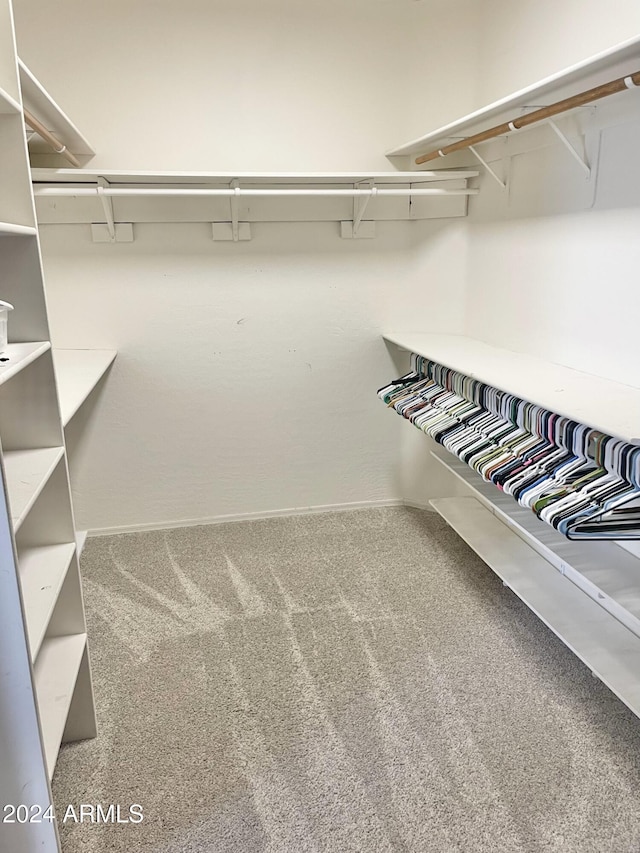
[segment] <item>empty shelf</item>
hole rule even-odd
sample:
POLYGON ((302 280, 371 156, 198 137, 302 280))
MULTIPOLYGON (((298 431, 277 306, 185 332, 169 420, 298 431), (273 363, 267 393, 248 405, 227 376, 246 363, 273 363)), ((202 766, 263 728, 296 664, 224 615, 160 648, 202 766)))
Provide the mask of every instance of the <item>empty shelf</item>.
POLYGON ((542 521, 529 509, 520 505, 510 496, 505 494, 440 445, 436 445, 431 455, 474 491, 474 496, 531 547, 563 573, 574 583, 640 637, 640 560, 614 542, 571 541, 542 521))
POLYGON ((431 500, 430 504, 513 591, 636 715, 640 714, 640 639, 603 609, 524 542, 475 499, 470 497, 431 500))
POLYGON ((36 692, 44 747, 49 777, 52 776, 64 730, 86 642, 86 633, 44 639, 34 670, 36 692))
POLYGON ((115 358, 117 353, 113 350, 55 349, 53 354, 60 404, 62 423, 66 426, 94 388, 115 358))
POLYGON ((384 339, 407 351, 413 352, 555 412, 632 443, 640 439, 640 389, 562 366, 531 355, 495 347, 466 336, 407 332, 385 334, 384 339))
POLYGON ((50 342, 30 342, 28 343, 22 343, 8 344, 6 348, 0 353, 0 358, 9 360, 0 362, 0 384, 5 382, 44 353, 50 349, 50 342))
POLYGON ((64 453, 64 447, 49 448, 28 450, 6 451, 4 455, 4 462, 7 488, 10 509, 14 530, 19 528, 64 453))
POLYGON ((0 114, 23 114, 19 102, 3 89, 0 88, 0 114))
POLYGON ((71 543, 26 548, 19 554, 19 570, 26 625, 32 660, 36 659, 52 613, 76 547, 71 543))

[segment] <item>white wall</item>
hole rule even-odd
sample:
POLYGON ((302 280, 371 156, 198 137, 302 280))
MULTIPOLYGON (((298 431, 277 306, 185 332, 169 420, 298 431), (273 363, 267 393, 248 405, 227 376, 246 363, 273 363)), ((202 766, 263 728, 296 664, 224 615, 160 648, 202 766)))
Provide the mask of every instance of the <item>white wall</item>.
POLYGON ((120 169, 249 170, 351 170, 389 167, 383 151, 404 139, 412 119, 414 97, 419 94, 422 115, 437 117, 445 104, 456 110, 449 97, 456 87, 446 71, 469 62, 467 46, 451 31, 457 27, 456 12, 471 0, 455 0, 446 7, 441 0, 418 4, 410 0, 312 0, 203 0, 89 3, 84 0, 65 0, 64 4, 16 0, 16 25, 20 54, 98 150, 91 167, 120 169), (446 89, 433 77, 416 82, 413 69, 435 52, 446 89), (445 29, 417 26, 431 5, 445 29))
MULTIPOLYGON (((93 245, 86 226, 44 226, 43 249, 54 342, 59 346, 115 346, 120 354, 98 397, 69 431, 79 526, 117 528, 318 506, 396 499, 402 494, 400 460, 404 424, 379 402, 374 391, 397 371, 380 337, 382 330, 414 323, 435 330, 461 331, 466 244, 464 221, 439 222, 380 223, 376 240, 340 241, 336 223, 254 225, 250 244, 214 244, 207 225, 140 225, 132 245, 93 245)), ((463 13, 473 7, 472 0, 416 2, 412 0, 204 0, 90 3, 68 0, 62 5, 15 0, 20 53, 99 151, 91 168, 163 170, 347 170, 390 169, 384 150, 468 105, 473 33, 463 13), (432 57, 438 59, 438 74, 424 75, 432 57)))
MULTIPOLYGON (((512 349, 542 354, 550 360, 640 386, 640 342, 630 320, 640 309, 637 273, 640 257, 638 230, 640 223, 640 134, 638 93, 629 92, 599 104, 595 115, 580 118, 584 125, 602 129, 596 179, 589 184, 551 131, 543 148, 518 155, 512 161, 512 182, 509 196, 486 179, 481 194, 471 202, 469 265, 467 274, 466 333, 512 349)), ((491 0, 492 18, 484 21, 480 89, 492 97, 504 94, 508 85, 515 89, 635 35, 640 28, 640 4, 622 1, 605 6, 589 2, 554 4, 541 0, 515 4, 491 0)))
POLYGON ((241 245, 212 243, 206 225, 137 226, 135 244, 92 245, 85 226, 48 226, 43 229, 43 245, 54 343, 59 346, 117 347, 120 355, 90 411, 70 431, 80 527, 107 528, 211 518, 228 515, 399 498, 400 443, 404 424, 377 400, 376 389, 397 374, 380 336, 384 329, 404 326, 407 316, 424 328, 461 330, 465 236, 462 222, 382 223, 376 241, 340 241, 335 224, 256 224, 254 241, 241 245))
POLYGON ((476 98, 478 107, 493 101, 620 43, 640 32, 640 4, 635 0, 612 0, 606 4, 598 0, 507 0, 482 0, 477 30, 478 58, 476 77, 476 98))

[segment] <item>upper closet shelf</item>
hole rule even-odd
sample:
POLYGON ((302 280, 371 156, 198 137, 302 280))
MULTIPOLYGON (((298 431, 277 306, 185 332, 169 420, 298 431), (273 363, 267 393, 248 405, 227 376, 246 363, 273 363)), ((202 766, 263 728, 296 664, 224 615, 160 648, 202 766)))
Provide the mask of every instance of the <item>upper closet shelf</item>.
POLYGON ((440 171, 336 172, 131 172, 33 169, 32 176, 39 224, 91 224, 94 242, 132 242, 134 223, 177 222, 202 222, 211 224, 213 240, 251 240, 251 222, 339 222, 341 237, 375 237, 376 222, 457 217, 467 216, 468 196, 478 193, 477 188, 469 186, 469 179, 479 176, 479 171, 464 169, 440 171))
POLYGON ((87 398, 116 357, 116 351, 110 350, 79 350, 53 349, 53 356, 63 425, 66 426, 87 398))
POLYGON ((419 333, 385 333, 384 339, 409 352, 413 352, 538 405, 631 443, 640 443, 640 388, 622 384, 546 361, 537 357, 491 346, 483 342, 462 336, 419 333))
POLYGON ((471 136, 492 126, 516 118, 520 109, 524 113, 575 94, 580 91, 600 85, 612 79, 640 71, 640 35, 620 44, 496 101, 480 109, 388 151, 386 156, 421 155, 433 149, 438 149, 457 139, 471 136))
MULTIPOLYGON (((87 140, 27 67, 22 60, 18 59, 19 73, 23 104, 26 111, 34 116, 48 131, 52 132, 62 145, 83 164, 96 154, 87 140)), ((39 160, 43 165, 52 158, 57 159, 59 155, 35 133, 29 140, 29 148, 33 160, 39 160)))

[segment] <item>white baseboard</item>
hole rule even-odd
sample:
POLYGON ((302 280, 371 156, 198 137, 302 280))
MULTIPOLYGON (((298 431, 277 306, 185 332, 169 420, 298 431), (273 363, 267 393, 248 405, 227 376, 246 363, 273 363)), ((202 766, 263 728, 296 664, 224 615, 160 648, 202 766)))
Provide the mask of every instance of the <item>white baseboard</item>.
POLYGON ((89 531, 88 537, 104 536, 158 530, 236 522, 261 520, 270 518, 354 510, 407 505, 422 509, 431 509, 427 507, 423 507, 408 503, 401 499, 390 498, 376 501, 368 501, 306 507, 299 507, 250 513, 232 514, 194 519, 184 519, 175 521, 157 522, 93 529, 89 531))

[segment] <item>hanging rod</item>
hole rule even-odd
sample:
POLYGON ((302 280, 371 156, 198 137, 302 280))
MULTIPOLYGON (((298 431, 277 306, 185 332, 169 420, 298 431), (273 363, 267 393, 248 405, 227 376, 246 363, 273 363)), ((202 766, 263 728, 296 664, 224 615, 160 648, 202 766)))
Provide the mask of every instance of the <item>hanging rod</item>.
POLYGON ((73 154, 67 150, 66 146, 35 117, 25 108, 23 108, 24 119, 26 124, 42 138, 56 153, 60 154, 69 162, 74 166, 79 168, 81 164, 73 154))
POLYGON ((640 86, 640 71, 633 74, 623 77, 562 100, 510 121, 450 144, 442 148, 430 152, 415 159, 415 164, 419 165, 457 151, 467 149, 477 144, 553 117, 559 114, 620 92, 640 86))
POLYGON ((252 197, 262 197, 266 196, 283 197, 293 196, 300 197, 330 196, 337 197, 373 197, 387 196, 391 197, 476 195, 480 191, 474 188, 454 189, 433 188, 395 189, 374 188, 368 189, 272 189, 238 188, 124 188, 110 186, 97 188, 43 187, 34 189, 34 195, 38 197, 66 197, 103 195, 108 196, 151 197, 182 197, 197 196, 206 197, 210 196, 231 197, 243 196, 252 197))

